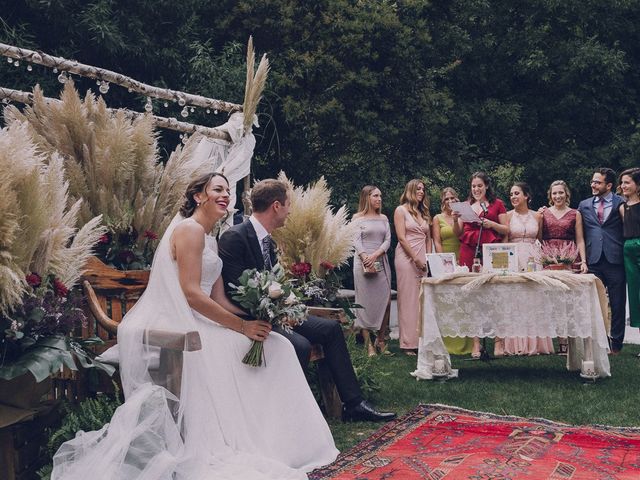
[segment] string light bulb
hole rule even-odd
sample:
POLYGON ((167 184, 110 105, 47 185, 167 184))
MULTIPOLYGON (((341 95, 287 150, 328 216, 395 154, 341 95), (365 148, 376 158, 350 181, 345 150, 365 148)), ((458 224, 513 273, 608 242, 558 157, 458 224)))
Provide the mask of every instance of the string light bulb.
POLYGON ((104 81, 103 80, 100 84, 99 89, 100 93, 103 94, 103 95, 108 93, 110 86, 108 82, 104 81))
POLYGON ((145 105, 144 108, 147 113, 151 113, 153 110, 153 106, 152 101, 150 97, 147 97, 147 100, 145 105))
POLYGON ((60 83, 64 84, 69 80, 67 76, 65 71, 64 71, 60 73, 57 78, 60 83))
POLYGON ((188 117, 189 113, 188 108, 185 106, 181 111, 180 115, 184 118, 188 117))

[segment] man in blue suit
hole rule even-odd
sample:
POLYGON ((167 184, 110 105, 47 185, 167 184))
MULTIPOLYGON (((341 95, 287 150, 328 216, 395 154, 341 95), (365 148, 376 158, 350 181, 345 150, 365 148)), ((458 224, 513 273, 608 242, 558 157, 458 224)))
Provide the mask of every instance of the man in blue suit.
POLYGON ((623 258, 623 232, 622 219, 619 212, 619 206, 623 201, 622 197, 613 193, 616 180, 615 172, 609 168, 600 168, 593 173, 591 184, 593 196, 582 201, 578 208, 583 218, 583 229, 586 246, 587 263, 589 271, 597 276, 607 288, 612 317, 611 322, 610 341, 612 354, 618 354, 622 348, 625 330, 625 306, 626 302, 625 273, 623 258))

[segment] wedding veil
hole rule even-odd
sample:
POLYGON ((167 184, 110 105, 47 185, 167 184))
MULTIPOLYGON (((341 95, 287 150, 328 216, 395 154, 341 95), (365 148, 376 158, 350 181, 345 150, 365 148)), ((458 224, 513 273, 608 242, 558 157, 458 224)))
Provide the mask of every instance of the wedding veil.
POLYGON ((216 426, 219 422, 208 398, 216 394, 200 386, 206 383, 201 380, 212 369, 226 367, 222 365, 207 365, 201 352, 186 352, 184 358, 180 399, 173 395, 165 388, 164 380, 169 372, 158 371, 158 353, 144 343, 145 332, 150 329, 184 333, 202 328, 194 316, 180 287, 176 262, 171 258, 170 239, 175 227, 183 218, 178 214, 169 225, 156 251, 147 289, 123 320, 118 330, 120 372, 126 401, 117 410, 109 424, 94 432, 79 432, 74 439, 62 445, 55 456, 52 480, 84 480, 92 478, 123 480, 272 479, 306 478, 305 474, 258 454, 240 453, 229 446, 216 426))

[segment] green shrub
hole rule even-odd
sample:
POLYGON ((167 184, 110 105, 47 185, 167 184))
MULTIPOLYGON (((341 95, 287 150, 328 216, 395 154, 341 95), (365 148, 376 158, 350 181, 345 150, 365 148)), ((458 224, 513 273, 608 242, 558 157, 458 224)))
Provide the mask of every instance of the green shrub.
POLYGON ((110 421, 117 407, 122 404, 121 393, 119 387, 114 383, 116 391, 114 395, 101 394, 94 398, 87 399, 76 405, 66 403, 62 406, 65 415, 59 428, 49 431, 50 437, 47 446, 48 453, 50 458, 50 463, 42 468, 37 472, 42 480, 49 480, 52 468, 52 458, 61 445, 65 442, 73 439, 78 431, 92 431, 101 429, 104 425, 110 421))

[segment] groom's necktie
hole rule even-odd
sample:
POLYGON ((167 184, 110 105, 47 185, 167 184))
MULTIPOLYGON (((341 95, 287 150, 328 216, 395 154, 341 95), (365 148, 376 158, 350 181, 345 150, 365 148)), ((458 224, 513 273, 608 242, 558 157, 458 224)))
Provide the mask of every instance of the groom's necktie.
POLYGON ((261 243, 262 253, 264 265, 264 268, 268 270, 272 269, 272 265, 270 253, 271 239, 270 235, 266 235, 268 236, 264 237, 261 243))

